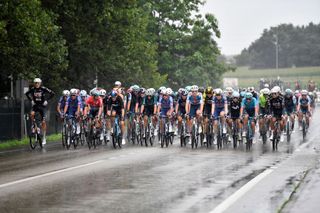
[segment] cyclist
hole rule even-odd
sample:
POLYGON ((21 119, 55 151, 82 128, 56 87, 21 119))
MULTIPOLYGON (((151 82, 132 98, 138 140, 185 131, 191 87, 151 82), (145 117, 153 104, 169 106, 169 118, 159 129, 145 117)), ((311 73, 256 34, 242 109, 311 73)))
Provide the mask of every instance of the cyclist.
POLYGON ((302 90, 301 92, 301 96, 299 97, 297 109, 298 115, 299 124, 299 128, 300 132, 302 129, 302 125, 301 127, 303 115, 304 114, 306 115, 306 119, 307 129, 309 125, 309 118, 311 115, 311 101, 309 95, 308 97, 308 92, 306 90, 302 90))
MULTIPOLYGON (((91 95, 92 94, 86 101, 86 105, 84 115, 88 115, 89 117, 89 123, 91 123, 91 119, 95 119, 97 127, 97 128, 101 128, 101 118, 103 110, 103 102, 101 97, 100 96, 100 91, 96 89, 95 89, 91 91, 91 95)), ((100 137, 101 139, 101 134, 100 137)))
MULTIPOLYGON (((208 128, 208 124, 211 117, 212 107, 213 92, 213 88, 209 86, 205 90, 205 92, 203 96, 204 104, 204 108, 203 112, 204 118, 204 134, 208 133, 206 132, 208 128)), ((204 142, 206 142, 206 137, 204 137, 204 142)))
MULTIPOLYGON (((274 125, 277 119, 278 120, 280 121, 280 128, 281 132, 283 131, 284 127, 284 120, 283 116, 284 108, 284 99, 280 94, 280 87, 279 89, 276 85, 271 91, 271 96, 268 102, 270 112, 271 116, 271 122, 270 124, 272 132, 271 133, 270 140, 274 139, 273 138, 273 132, 275 127, 274 125)), ((284 138, 283 139, 283 134, 280 134, 280 141, 283 142, 284 138)))
POLYGON ((63 117, 64 113, 64 108, 67 100, 70 94, 70 91, 68 90, 63 90, 62 95, 59 99, 57 106, 57 112, 58 112, 60 117, 63 117))
POLYGON ((177 116, 178 124, 178 130, 181 131, 182 120, 186 113, 186 105, 188 93, 187 90, 183 89, 181 89, 180 94, 180 96, 178 100, 176 105, 175 112, 177 116))
POLYGON ((80 91, 81 105, 81 112, 83 116, 84 114, 84 110, 86 106, 87 94, 88 93, 84 90, 82 90, 80 91))
POLYGON ((214 121, 214 128, 216 135, 217 133, 218 118, 219 118, 220 116, 223 133, 224 134, 226 134, 226 130, 225 117, 228 113, 228 106, 226 98, 222 95, 223 91, 219 88, 218 87, 215 91, 215 96, 213 97, 212 106, 212 111, 211 113, 213 117, 214 121))
POLYGON ((286 89, 285 91, 284 102, 285 117, 285 121, 288 119, 288 115, 289 116, 291 123, 291 131, 295 130, 294 129, 295 114, 294 113, 296 109, 296 103, 297 101, 294 95, 292 90, 290 89, 286 89))
MULTIPOLYGON (((147 127, 148 123, 148 117, 152 116, 152 124, 155 129, 156 123, 156 117, 155 117, 157 110, 157 106, 156 97, 154 96, 155 92, 156 91, 152 88, 148 88, 150 89, 147 89, 145 95, 146 95, 143 99, 141 109, 141 115, 142 113, 144 117, 143 128, 144 129, 147 127)), ((143 131, 143 134, 145 134, 145 131, 143 131)), ((145 138, 145 135, 144 136, 145 138)))
POLYGON ((81 99, 77 94, 77 89, 71 89, 70 92, 70 97, 67 99, 64 110, 64 115, 66 115, 67 119, 72 119, 70 118, 75 117, 77 122, 76 125, 76 134, 79 135, 80 133, 80 125, 79 120, 81 105, 81 99))
POLYGON ((107 110, 106 112, 107 116, 111 117, 111 121, 109 118, 107 121, 107 127, 108 131, 107 136, 107 140, 110 140, 110 129, 112 134, 114 130, 112 128, 114 121, 115 116, 117 116, 119 117, 122 137, 122 145, 125 145, 126 142, 124 137, 123 137, 125 129, 124 122, 124 105, 123 100, 119 94, 115 91, 112 91, 109 98, 108 97, 107 106, 107 110))
MULTIPOLYGON (((239 133, 240 134, 241 125, 240 120, 240 111, 241 107, 240 96, 239 92, 235 91, 234 91, 232 95, 232 100, 230 101, 229 110, 229 115, 227 121, 229 128, 232 129, 232 122, 235 121, 236 121, 237 126, 238 130, 238 135, 239 133)), ((239 139, 240 137, 240 135, 239 135, 239 139)))
MULTIPOLYGON (((194 85, 190 87, 191 95, 188 96, 186 103, 187 124, 188 127, 187 136, 189 136, 191 131, 192 125, 192 118, 196 117, 198 122, 200 122, 201 117, 202 119, 203 105, 203 99, 202 94, 198 92, 198 86, 196 85, 194 85)), ((202 129, 200 126, 199 131, 199 133, 201 133, 202 129)), ((191 141, 188 142, 191 143, 191 141)))
MULTIPOLYGON (((171 96, 171 92, 170 87, 169 89, 165 89, 165 90, 160 93, 162 93, 162 97, 160 97, 160 99, 158 103, 157 114, 158 114, 160 118, 167 117, 170 119, 171 119, 173 111, 174 111, 173 104, 173 100, 171 96)), ((160 130, 163 129, 163 124, 164 126, 163 120, 164 119, 160 119, 160 130)))
POLYGON ((247 91, 251 93, 252 93, 253 97, 257 100, 258 100, 259 96, 257 92, 256 92, 254 87, 248 87, 247 91))
MULTIPOLYGON (((260 130, 264 128, 261 128, 264 126, 267 121, 268 123, 269 108, 268 103, 270 92, 269 88, 265 88, 261 90, 259 98, 259 128, 260 130)), ((260 133, 259 137, 261 137, 261 130, 260 133)))
POLYGON ((35 78, 33 82, 34 82, 34 86, 29 90, 25 93, 25 94, 30 102, 31 100, 32 108, 30 115, 31 119, 34 120, 36 111, 37 112, 39 112, 42 122, 42 131, 43 133, 42 144, 46 144, 46 120, 45 122, 46 115, 46 106, 48 105, 48 101, 56 94, 53 91, 41 85, 42 81, 40 78, 35 78))
POLYGON ((315 107, 315 96, 313 92, 309 92, 308 95, 310 99, 311 103, 310 101, 311 113, 312 114, 315 107))
POLYGON ((247 133, 248 129, 247 129, 249 118, 253 118, 251 122, 252 134, 253 134, 252 136, 254 139, 255 131, 255 127, 256 117, 258 114, 258 103, 256 99, 257 98, 254 98, 251 92, 247 92, 245 95, 245 97, 242 101, 240 111, 240 117, 243 118, 243 136, 245 137, 247 133))

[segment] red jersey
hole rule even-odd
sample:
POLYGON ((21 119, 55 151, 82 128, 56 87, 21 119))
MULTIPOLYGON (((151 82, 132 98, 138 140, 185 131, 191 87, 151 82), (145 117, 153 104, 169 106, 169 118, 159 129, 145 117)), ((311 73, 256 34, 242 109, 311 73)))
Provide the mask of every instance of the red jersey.
POLYGON ((86 100, 86 104, 93 108, 98 108, 103 106, 102 98, 100 97, 97 98, 99 99, 95 99, 93 98, 95 97, 91 96, 86 100))

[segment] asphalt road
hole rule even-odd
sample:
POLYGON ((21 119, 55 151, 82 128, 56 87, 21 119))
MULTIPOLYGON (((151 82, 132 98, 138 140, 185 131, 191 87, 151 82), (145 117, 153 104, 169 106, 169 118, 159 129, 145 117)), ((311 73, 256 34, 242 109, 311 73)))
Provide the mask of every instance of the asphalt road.
POLYGON ((0 212, 147 212, 261 212, 275 212, 281 209, 285 212, 301 211, 301 205, 306 210, 319 210, 319 205, 304 206, 305 200, 309 200, 307 196, 314 187, 307 184, 306 179, 316 184, 320 173, 318 169, 319 161, 320 113, 315 113, 305 142, 302 141, 302 133, 297 130, 293 133, 291 143, 284 142, 280 144, 278 152, 273 152, 270 143, 264 145, 260 142, 255 143, 252 151, 247 152, 243 146, 234 151, 232 147, 221 150, 201 148, 193 151, 190 147, 180 148, 178 141, 168 148, 160 148, 158 144, 154 147, 145 147, 126 145, 123 149, 114 150, 111 145, 101 146, 96 150, 90 150, 86 147, 81 147, 76 150, 63 150, 59 143, 48 145, 44 150, 8 152, 0 152, 0 212))

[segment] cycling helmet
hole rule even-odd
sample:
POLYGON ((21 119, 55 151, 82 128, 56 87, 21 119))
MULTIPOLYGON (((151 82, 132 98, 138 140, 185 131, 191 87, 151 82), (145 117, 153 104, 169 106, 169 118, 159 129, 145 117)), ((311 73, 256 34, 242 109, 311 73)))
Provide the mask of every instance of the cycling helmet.
POLYGON ((301 93, 301 95, 308 95, 308 91, 306 90, 302 90, 301 93))
POLYGON ((188 95, 188 91, 184 89, 181 91, 181 95, 183 96, 187 96, 188 95))
POLYGON ((142 94, 145 94, 146 93, 146 89, 142 87, 141 87, 139 91, 141 95, 142 94))
POLYGON ((167 88, 163 86, 162 86, 157 90, 161 92, 163 90, 167 88))
POLYGON ((286 89, 285 92, 286 95, 291 95, 289 96, 293 95, 293 91, 290 89, 286 89))
POLYGON ((207 87, 205 91, 206 94, 213 94, 213 88, 211 87, 207 87))
POLYGON ((106 90, 102 89, 100 91, 100 96, 106 96, 106 92, 107 94, 106 90))
POLYGON ((151 89, 153 88, 150 88, 146 90, 146 95, 149 96, 153 96, 154 94, 153 90, 151 89))
POLYGON ((250 92, 254 92, 255 88, 254 90, 254 87, 248 87, 247 91, 250 92))
POLYGON ((112 91, 111 93, 111 97, 116 97, 117 96, 117 92, 116 91, 112 91))
POLYGON ((233 93, 233 88, 231 87, 227 87, 226 90, 227 93, 233 93))
POLYGON ((197 85, 192 85, 194 86, 191 86, 190 90, 193 92, 197 92, 199 89, 197 85))
POLYGON ((239 98, 240 96, 239 92, 235 91, 232 93, 232 97, 235 98, 239 98))
POLYGON ((262 94, 265 95, 269 95, 270 93, 270 89, 266 88, 265 87, 262 91, 262 94))
POLYGON ((297 89, 294 94, 297 95, 300 93, 299 89, 298 91, 297 89))
POLYGON ((189 93, 191 90, 191 86, 186 86, 185 88, 189 93))
POLYGON ((252 99, 253 96, 251 92, 248 92, 245 94, 245 98, 248 99, 252 99))
POLYGON ((100 96, 100 91, 96 89, 95 88, 92 92, 92 96, 100 96))
POLYGON ((121 82, 119 81, 117 81, 113 84, 116 86, 120 87, 121 86, 121 82))
POLYGON ((198 91, 201 93, 204 93, 205 88, 203 87, 199 87, 198 91))
POLYGON ((166 90, 166 94, 170 96, 173 94, 173 90, 171 88, 167 88, 166 90))
POLYGON ((264 88, 269 88, 269 84, 264 84, 264 88))
POLYGON ((81 90, 80 93, 81 98, 82 97, 86 97, 87 96, 87 92, 85 90, 81 90))
POLYGON ((77 89, 74 89, 74 88, 70 90, 70 95, 77 95, 77 89))
POLYGON ((132 87, 132 91, 135 92, 139 92, 140 87, 137 85, 133 85, 132 87))
POLYGON ((69 96, 70 95, 70 91, 68 90, 63 90, 62 95, 65 96, 69 96))
POLYGON ((241 91, 240 94, 241 97, 244 98, 246 94, 246 92, 245 91, 241 91))
POLYGON ((311 98, 312 97, 314 96, 313 92, 309 92, 308 94, 311 98))
POLYGON ((222 89, 218 88, 215 90, 215 94, 218 95, 222 95, 223 92, 222 89))
POLYGON ((277 94, 278 92, 277 88, 272 88, 270 92, 272 94, 277 94))
POLYGON ((278 86, 275 86, 272 88, 276 90, 274 91, 280 92, 281 90, 282 89, 278 86))
POLYGON ((33 82, 36 83, 42 83, 42 80, 39 78, 35 78, 33 82))
POLYGON ((151 90, 153 95, 154 95, 156 91, 155 90, 154 88, 149 88, 149 90, 151 90))
POLYGON ((178 92, 180 95, 183 89, 184 91, 184 88, 180 88, 179 87, 178 92))

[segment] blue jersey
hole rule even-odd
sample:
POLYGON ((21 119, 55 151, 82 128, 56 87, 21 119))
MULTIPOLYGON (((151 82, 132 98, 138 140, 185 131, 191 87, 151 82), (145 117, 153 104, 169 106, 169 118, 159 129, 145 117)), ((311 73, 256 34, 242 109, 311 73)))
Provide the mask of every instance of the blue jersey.
POLYGON ((306 96, 308 97, 304 99, 301 97, 300 96, 298 102, 300 105, 300 110, 308 110, 308 104, 311 104, 311 100, 309 96, 306 96))
POLYGON ((58 103, 60 104, 60 110, 63 111, 65 107, 66 103, 66 100, 63 98, 66 96, 61 96, 59 99, 58 103))
POLYGON ((198 94, 196 95, 198 96, 193 96, 191 95, 187 97, 187 103, 189 103, 192 105, 190 106, 200 105, 204 102, 203 101, 202 95, 198 94))
POLYGON ((241 104, 241 108, 242 106, 245 110, 249 111, 254 110, 257 105, 258 105, 258 100, 257 102, 256 98, 253 97, 251 101, 249 103, 246 99, 246 98, 243 99, 241 104))
POLYGON ((225 106, 225 105, 227 102, 226 98, 222 96, 221 99, 216 98, 218 97, 213 97, 213 100, 212 100, 215 107, 215 110, 223 110, 225 106))
POLYGON ((70 115, 74 115, 78 108, 78 106, 81 106, 81 99, 78 95, 75 99, 73 99, 70 97, 69 96, 66 102, 66 106, 68 107, 67 113, 70 115))
POLYGON ((168 99, 163 99, 165 98, 160 97, 158 105, 161 105, 161 110, 160 112, 162 116, 166 115, 166 113, 171 109, 169 108, 173 108, 173 101, 172 97, 168 97, 168 99))

